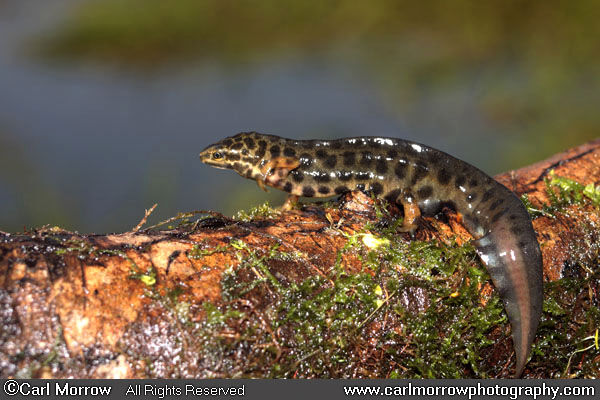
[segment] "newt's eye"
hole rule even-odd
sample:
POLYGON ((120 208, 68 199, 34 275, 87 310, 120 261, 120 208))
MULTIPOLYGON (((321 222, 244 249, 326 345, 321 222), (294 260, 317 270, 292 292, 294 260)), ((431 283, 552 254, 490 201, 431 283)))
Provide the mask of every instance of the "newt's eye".
POLYGON ((213 159, 219 159, 223 158, 223 154, 219 152, 214 152, 212 155, 213 159))

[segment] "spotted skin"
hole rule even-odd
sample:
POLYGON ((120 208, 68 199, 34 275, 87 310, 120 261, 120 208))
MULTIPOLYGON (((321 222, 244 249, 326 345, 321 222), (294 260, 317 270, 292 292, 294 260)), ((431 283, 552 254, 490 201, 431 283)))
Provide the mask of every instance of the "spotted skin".
POLYGON ((445 206, 453 207, 461 216, 463 223, 475 239, 473 243, 478 254, 486 266, 503 301, 511 324, 516 357, 515 378, 521 375, 527 360, 540 318, 543 298, 542 285, 542 259, 538 243, 528 214, 523 204, 515 194, 475 167, 438 150, 416 143, 394 138, 376 137, 360 137, 331 140, 294 140, 247 131, 225 139, 204 149, 199 155, 203 162, 215 167, 233 169, 242 176, 257 181, 260 187, 271 186, 289 193, 291 197, 324 197, 356 190, 368 190, 379 196, 404 207, 405 219, 404 230, 411 231, 416 227, 415 220, 421 215, 435 215, 445 206))

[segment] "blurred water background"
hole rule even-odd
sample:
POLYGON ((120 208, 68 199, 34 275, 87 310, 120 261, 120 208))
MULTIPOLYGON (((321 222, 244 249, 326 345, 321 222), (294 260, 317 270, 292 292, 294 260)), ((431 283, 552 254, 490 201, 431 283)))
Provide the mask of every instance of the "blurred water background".
POLYGON ((487 1, 317 0, 0 0, 0 230, 11 231, 48 224, 85 232, 107 232, 131 229, 154 202, 159 204, 150 221, 157 222, 185 210, 212 209, 228 213, 269 200, 278 205, 281 194, 261 192, 254 183, 227 171, 216 170, 200 164, 196 154, 206 145, 240 131, 253 130, 294 138, 328 138, 363 135, 380 135, 407 138, 434 146, 476 165, 491 174, 523 166, 598 136, 600 121, 600 2, 594 0, 562 1, 491 0, 487 1))

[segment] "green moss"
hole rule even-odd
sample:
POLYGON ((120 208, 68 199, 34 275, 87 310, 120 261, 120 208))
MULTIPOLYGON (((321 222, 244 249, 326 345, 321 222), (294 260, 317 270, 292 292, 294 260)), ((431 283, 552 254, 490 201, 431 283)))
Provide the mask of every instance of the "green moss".
POLYGON ((91 245, 87 242, 83 240, 75 239, 70 239, 64 242, 60 239, 56 238, 56 243, 61 243, 64 247, 55 248, 54 253, 60 256, 64 255, 68 253, 76 253, 79 258, 85 258, 92 255, 96 252, 96 247, 91 245))
POLYGON ((378 246, 365 245, 366 232, 347 236, 347 243, 339 252, 334 266, 326 276, 316 275, 297 281, 283 282, 275 278, 270 269, 280 261, 302 262, 301 255, 279 252, 277 245, 261 256, 242 242, 232 242, 232 246, 238 250, 239 266, 227 270, 222 279, 223 306, 205 305, 208 315, 205 329, 213 330, 243 328, 236 340, 228 340, 206 333, 207 346, 221 355, 250 347, 263 349, 252 357, 252 362, 242 362, 235 371, 235 376, 308 377, 345 377, 364 376, 357 346, 367 346, 365 336, 372 335, 371 343, 379 357, 373 376, 418 377, 438 377, 489 376, 490 372, 482 361, 481 351, 491 343, 487 336, 492 328, 506 322, 501 302, 495 293, 484 306, 480 305, 480 286, 488 280, 487 273, 478 263, 472 246, 418 241, 406 242, 387 228, 371 233, 378 246), (247 314, 238 310, 240 298, 251 302, 264 301, 265 294, 270 297, 264 317, 258 319, 254 313, 247 314), (343 264, 343 253, 351 252, 363 260, 363 272, 348 273, 343 264), (401 327, 402 331, 372 328, 382 325, 401 327), (390 369, 390 365, 402 366, 390 369))
POLYGON ((153 286, 156 284, 157 272, 154 267, 149 267, 145 272, 138 271, 130 273, 129 279, 135 279, 139 280, 147 286, 153 286))
POLYGON ((539 367, 549 371, 555 371, 552 377, 561 378, 578 377, 597 378, 600 365, 600 352, 595 343, 595 336, 600 326, 600 308, 593 304, 585 304, 591 289, 600 283, 600 271, 597 271, 583 278, 563 278, 557 281, 546 283, 544 290, 544 312, 533 349, 534 356, 530 364, 534 368, 539 367))
POLYGON ((247 211, 241 210, 234 216, 234 219, 247 222, 256 218, 263 218, 268 219, 273 218, 279 215, 279 211, 275 210, 270 205, 268 201, 264 203, 248 210, 247 211))
POLYGON ((214 305, 208 302, 204 303, 204 309, 206 313, 206 317, 205 320, 208 327, 216 328, 222 326, 226 323, 228 319, 239 319, 245 317, 244 313, 234 310, 230 309, 222 311, 214 305))
POLYGON ((186 253, 189 258, 194 259, 200 259, 207 256, 220 252, 226 252, 229 246, 225 245, 220 245, 216 247, 212 247, 208 249, 202 249, 203 244, 194 244, 190 250, 186 253))
POLYGON ((594 184, 590 183, 583 188, 583 195, 587 197, 598 207, 600 206, 600 185, 594 186, 594 184))
POLYGON ((268 282, 277 290, 281 290, 281 285, 277 279, 272 275, 265 260, 272 259, 277 252, 278 244, 273 246, 266 255, 260 256, 245 243, 236 239, 230 243, 232 247, 237 249, 236 257, 238 258, 239 264, 236 269, 230 268, 225 271, 223 277, 223 282, 231 283, 231 286, 227 284, 223 285, 222 294, 225 299, 230 300, 250 291, 264 282, 268 282), (253 274, 256 278, 249 281, 239 280, 236 272, 245 269, 251 270, 253 274))
POLYGON ((574 180, 556 175, 555 170, 549 171, 549 178, 544 179, 546 194, 548 198, 548 203, 543 204, 541 208, 533 206, 526 194, 522 195, 521 198, 531 216, 535 218, 541 216, 553 217, 558 213, 562 212, 567 206, 575 204, 592 204, 595 208, 600 208, 600 186, 595 186, 591 183, 586 186, 574 180))
MULTIPOLYGON (((533 348, 533 358, 529 365, 534 368, 537 366, 548 371, 556 371, 552 377, 597 377, 600 369, 600 353, 594 344, 590 344, 600 326, 600 309, 597 305, 597 295, 593 295, 600 281, 600 262, 597 227, 589 226, 587 221, 582 221, 581 228, 582 234, 581 245, 570 249, 569 264, 565 264, 562 279, 544 284, 544 300, 542 321, 538 330, 537 338, 533 348)), ((545 216, 552 217, 564 212, 571 205, 593 205, 597 210, 600 206, 600 188, 592 184, 584 185, 574 180, 559 176, 552 170, 544 183, 548 201, 539 208, 533 207, 526 197, 522 199, 533 217, 545 216)))

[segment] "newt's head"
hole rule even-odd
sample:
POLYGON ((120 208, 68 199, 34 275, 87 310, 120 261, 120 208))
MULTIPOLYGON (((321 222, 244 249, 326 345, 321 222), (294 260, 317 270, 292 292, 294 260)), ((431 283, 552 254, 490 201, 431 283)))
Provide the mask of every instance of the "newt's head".
POLYGON ((266 191, 265 186, 270 186, 290 192, 293 187, 291 183, 287 182, 289 173, 300 165, 299 159, 292 157, 295 153, 295 149, 285 147, 286 139, 271 135, 262 134, 254 132, 244 132, 228 138, 209 146, 200 153, 200 158, 202 162, 215 167, 225 169, 232 169, 245 178, 256 180, 259 187, 266 191), (283 150, 284 156, 280 155, 283 150))
POLYGON ((260 174, 260 167, 264 160, 266 149, 266 139, 270 135, 264 135, 254 132, 244 132, 224 139, 205 148, 199 155, 202 162, 211 166, 224 169, 233 169, 242 176, 252 179, 256 179, 260 174))

